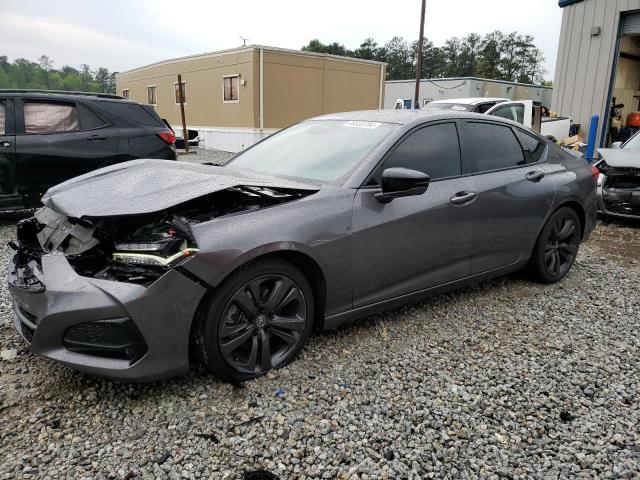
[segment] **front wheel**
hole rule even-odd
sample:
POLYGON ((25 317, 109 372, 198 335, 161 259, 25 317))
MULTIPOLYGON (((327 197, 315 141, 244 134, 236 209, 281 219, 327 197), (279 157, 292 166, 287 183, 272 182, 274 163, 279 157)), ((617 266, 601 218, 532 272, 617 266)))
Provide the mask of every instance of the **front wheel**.
POLYGON ((210 372, 227 381, 237 382, 260 376, 272 369, 283 367, 292 361, 304 346, 311 332, 314 311, 313 294, 309 283, 302 273, 292 265, 279 259, 266 259, 240 269, 223 282, 212 297, 196 331, 196 342, 201 360, 210 372))
POLYGON ((535 245, 529 266, 530 271, 534 274, 537 279, 545 283, 555 283, 562 279, 569 271, 575 261, 578 252, 581 236, 581 228, 578 216, 574 210, 568 207, 562 207, 551 216, 545 225, 535 245))

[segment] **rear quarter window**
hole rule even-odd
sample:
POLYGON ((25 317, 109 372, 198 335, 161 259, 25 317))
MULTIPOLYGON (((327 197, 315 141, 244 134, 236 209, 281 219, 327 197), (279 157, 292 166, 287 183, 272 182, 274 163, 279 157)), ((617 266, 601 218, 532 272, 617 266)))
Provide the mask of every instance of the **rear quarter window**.
POLYGON ((144 109, 142 106, 135 103, 123 102, 101 102, 101 107, 110 112, 133 123, 140 125, 154 127, 165 127, 161 120, 144 109))
POLYGON ((516 134, 521 144, 524 151, 527 163, 535 163, 540 161, 545 151, 546 146, 544 142, 530 135, 519 130, 516 130, 516 134))
POLYGON ((521 145, 510 127, 496 124, 479 122, 466 122, 464 126, 467 147, 465 152, 466 164, 466 173, 477 173, 521 166, 526 163, 521 145))
POLYGON ((80 130, 90 130, 98 128, 103 126, 107 123, 103 119, 91 110, 82 104, 78 104, 78 114, 80 125, 80 130))

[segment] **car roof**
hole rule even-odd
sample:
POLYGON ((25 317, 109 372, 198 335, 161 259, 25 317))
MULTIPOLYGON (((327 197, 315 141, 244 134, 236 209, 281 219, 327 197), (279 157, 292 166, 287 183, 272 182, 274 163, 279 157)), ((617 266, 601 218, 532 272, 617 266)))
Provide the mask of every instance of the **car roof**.
POLYGON ((334 113, 315 117, 308 120, 327 120, 390 123, 402 125, 410 124, 415 122, 431 120, 472 118, 487 120, 503 120, 507 123, 514 124, 514 122, 497 117, 488 117, 485 115, 468 112, 463 112, 448 110, 406 110, 384 109, 334 113))
POLYGON ((429 103, 439 103, 456 104, 475 105, 483 103, 492 102, 497 102, 510 101, 506 98, 488 97, 473 97, 469 98, 460 98, 452 99, 436 100, 429 103))
POLYGON ((27 97, 38 98, 49 97, 53 99, 96 100, 129 101, 117 95, 104 93, 92 92, 61 91, 53 90, 10 89, 0 89, 0 95, 7 97, 27 97))

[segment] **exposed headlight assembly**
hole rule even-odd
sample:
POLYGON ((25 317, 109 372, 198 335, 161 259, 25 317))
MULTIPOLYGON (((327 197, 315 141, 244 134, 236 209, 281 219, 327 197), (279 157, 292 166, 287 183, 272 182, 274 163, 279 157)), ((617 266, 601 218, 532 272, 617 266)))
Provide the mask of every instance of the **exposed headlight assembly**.
POLYGON ((115 244, 115 251, 112 256, 113 260, 118 262, 137 265, 159 266, 164 267, 168 266, 183 258, 198 252, 198 248, 191 248, 184 239, 172 237, 167 238, 135 240, 128 242, 119 242, 115 244))

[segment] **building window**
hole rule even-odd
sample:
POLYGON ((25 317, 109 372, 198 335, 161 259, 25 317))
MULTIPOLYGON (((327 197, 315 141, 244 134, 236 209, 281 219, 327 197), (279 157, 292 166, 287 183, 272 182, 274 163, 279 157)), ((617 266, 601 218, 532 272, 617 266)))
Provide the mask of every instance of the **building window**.
POLYGON ((239 102, 239 75, 229 76, 223 77, 223 102, 239 102))
POLYGON ((151 86, 147 86, 148 102, 148 104, 153 105, 157 105, 156 86, 157 85, 149 85, 151 86))
POLYGON ((174 85, 175 101, 176 105, 180 104, 180 100, 181 94, 184 104, 188 103, 187 102, 186 91, 186 83, 184 80, 181 87, 183 88, 179 88, 178 83, 179 82, 175 82, 174 85))
POLYGON ((129 99, 129 89, 123 89, 122 92, 122 97, 126 99, 129 99))

